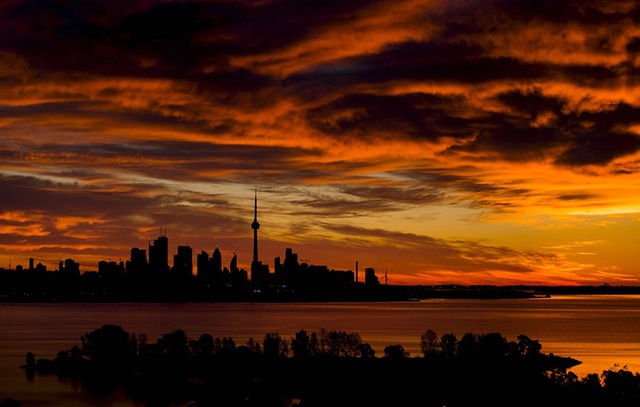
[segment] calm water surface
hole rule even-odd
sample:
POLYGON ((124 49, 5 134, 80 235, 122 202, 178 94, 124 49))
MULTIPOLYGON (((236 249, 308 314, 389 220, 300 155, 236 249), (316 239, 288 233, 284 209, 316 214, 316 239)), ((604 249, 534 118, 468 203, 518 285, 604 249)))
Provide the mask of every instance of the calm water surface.
POLYGON ((543 352, 574 357, 584 363, 572 369, 580 378, 589 373, 599 373, 618 364, 640 373, 640 296, 600 296, 559 296, 547 299, 487 300, 429 300, 417 302, 373 303, 228 303, 154 304, 121 303, 109 304, 0 304, 0 399, 13 396, 23 406, 135 406, 120 394, 97 399, 72 382, 39 376, 29 381, 19 366, 23 363, 26 352, 34 352, 37 357, 53 358, 58 351, 80 344, 80 336, 108 323, 121 325, 128 332, 147 335, 150 342, 176 329, 183 329, 189 338, 196 339, 204 332, 217 337, 232 337, 238 346, 245 344, 250 337, 261 343, 266 332, 275 332, 288 339, 301 329, 311 332, 323 329, 356 332, 382 357, 384 346, 399 344, 413 355, 420 355, 420 336, 429 328, 439 334, 454 333, 460 338, 465 332, 482 333, 499 332, 512 342, 520 333, 541 341, 543 352))

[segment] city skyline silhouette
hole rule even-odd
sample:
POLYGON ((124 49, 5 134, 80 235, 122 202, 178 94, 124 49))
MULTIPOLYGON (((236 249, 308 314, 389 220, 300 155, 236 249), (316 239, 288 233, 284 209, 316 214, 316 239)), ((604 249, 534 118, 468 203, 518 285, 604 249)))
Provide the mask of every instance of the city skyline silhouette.
POLYGON ((540 3, 411 1, 326 4, 312 0, 309 7, 286 2, 147 1, 141 4, 92 4, 11 0, 0 12, 3 30, 0 42, 0 191, 0 267, 9 268, 33 258, 51 268, 70 257, 85 267, 127 252, 166 228, 171 236, 171 255, 179 245, 211 251, 218 245, 225 259, 237 252, 239 267, 251 270, 253 238, 246 230, 247 213, 252 212, 255 188, 260 192, 260 219, 270 226, 259 229, 262 260, 265 265, 289 246, 318 264, 330 256, 334 269, 352 269, 356 259, 390 275, 397 284, 613 284, 640 285, 640 263, 633 243, 638 229, 640 173, 640 106, 636 70, 640 40, 635 26, 637 5, 632 2, 605 4, 596 0, 540 3))

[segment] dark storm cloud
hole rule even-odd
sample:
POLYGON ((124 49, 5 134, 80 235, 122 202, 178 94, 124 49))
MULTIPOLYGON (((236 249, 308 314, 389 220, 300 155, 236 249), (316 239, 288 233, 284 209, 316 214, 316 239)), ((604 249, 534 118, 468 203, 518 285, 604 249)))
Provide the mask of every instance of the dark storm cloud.
MULTIPOLYGON (((453 145, 447 152, 465 152, 483 155, 488 159, 502 158, 511 161, 544 160, 560 146, 565 152, 555 160, 558 164, 571 165, 607 164, 614 159, 638 151, 633 135, 617 130, 616 126, 638 122, 634 109, 626 105, 611 112, 579 114, 574 111, 567 111, 567 101, 554 96, 545 95, 539 88, 532 91, 510 90, 495 97, 512 112, 479 112, 471 118, 461 117, 460 112, 469 108, 461 96, 445 96, 415 93, 395 95, 352 94, 341 97, 307 112, 308 122, 323 133, 337 137, 355 137, 361 139, 406 138, 429 141, 436 141, 444 137, 473 138, 468 144, 453 145), (582 122, 602 129, 603 137, 612 141, 606 146, 598 141, 602 136, 589 134, 582 122), (545 114, 553 114, 557 120, 547 124, 533 125, 535 121, 545 114)), ((606 68, 569 66, 531 70, 552 77, 564 76, 581 85, 613 78, 613 73, 606 68), (560 75, 551 75, 555 69, 560 75)), ((461 74, 456 78, 458 70, 447 66, 442 69, 454 83, 473 80, 474 70, 466 65, 457 63, 461 74)), ((398 72, 387 75, 384 71, 384 62, 373 64, 371 69, 382 79, 393 80, 406 74, 402 67, 416 64, 398 63, 398 72)), ((340 81, 351 83, 368 80, 366 74, 348 78, 349 73, 330 71, 340 81)), ((479 70, 496 76, 490 79, 504 79, 501 69, 479 70)), ((326 78, 320 74, 319 82, 328 90, 326 78)), ((526 75, 527 69, 516 69, 514 75, 526 75)), ((430 80, 428 70, 424 70, 422 79, 430 80)))
POLYGON ((448 83, 475 84, 499 80, 509 80, 542 79, 548 75, 548 67, 535 63, 529 63, 506 57, 490 57, 480 46, 463 43, 408 41, 389 45, 379 52, 330 62, 290 76, 284 83, 310 99, 325 87, 327 92, 360 84, 380 84, 391 81, 400 80, 448 83))
POLYGON ((16 177, 0 176, 0 187, 3 192, 3 200, 2 211, 37 211, 54 214, 58 216, 84 216, 89 219, 98 216, 121 216, 136 210, 143 212, 154 204, 154 199, 150 197, 133 196, 129 194, 115 194, 106 187, 92 189, 80 187, 73 184, 65 184, 28 177, 16 177))
MULTIPOLYGON (((0 19, 2 23, 0 47, 24 57, 34 66, 45 69, 123 75, 138 75, 188 78, 206 66, 223 71, 229 67, 228 58, 232 56, 251 55, 281 48, 305 38, 323 27, 348 18, 364 6, 370 6, 372 2, 310 1, 240 2, 215 1, 139 2, 119 1, 63 2, 52 0, 11 1, 0 9, 0 19), (145 59, 150 63, 140 63, 145 59)), ((221 82, 234 73, 226 72, 219 78, 221 82)))
MULTIPOLYGON (((517 28, 536 19, 558 25, 571 22, 585 27, 637 18, 638 12, 607 14, 588 3, 543 1, 527 2, 495 1, 479 6, 462 7, 458 2, 437 12, 426 12, 413 18, 439 26, 441 30, 428 39, 399 41, 387 44, 377 51, 317 63, 280 80, 246 67, 231 66, 232 57, 266 55, 312 38, 320 32, 357 18, 362 10, 371 8, 371 2, 308 1, 244 2, 105 2, 62 2, 50 0, 9 1, 0 10, 0 50, 24 58, 31 66, 44 71, 178 79, 191 83, 198 92, 205 92, 210 102, 257 108, 274 103, 277 96, 255 96, 256 90, 276 90, 311 103, 329 95, 333 98, 305 112, 311 126, 325 134, 338 138, 355 137, 362 139, 406 138, 434 142, 450 136, 470 142, 452 147, 448 153, 469 153, 489 159, 501 158, 510 161, 542 160, 561 151, 553 160, 561 166, 601 165, 638 150, 636 136, 610 124, 615 118, 634 122, 632 115, 607 113, 578 116, 562 110, 564 101, 539 92, 526 94, 513 89, 498 96, 498 100, 518 113, 527 115, 528 121, 505 112, 487 112, 469 118, 458 113, 466 107, 464 98, 420 93, 385 95, 352 92, 358 85, 378 85, 393 82, 470 85, 496 82, 554 80, 597 88, 611 85, 625 73, 617 67, 580 63, 575 64, 525 61, 515 56, 492 54, 492 42, 479 40, 483 35, 516 32, 517 28), (530 121, 549 111, 558 117, 557 126, 532 126, 530 121), (580 128, 580 121, 597 123, 592 131, 580 128), (243 93, 253 94, 247 99, 237 95, 243 93)), ((230 132, 239 125, 231 119, 211 125, 187 105, 170 105, 173 116, 142 109, 101 111, 104 105, 81 102, 65 102, 0 109, 0 117, 61 114, 117 119, 139 124, 190 125, 204 133, 230 132)), ((591 38, 585 45, 598 52, 611 53, 611 38, 591 38)), ((625 46, 628 53, 636 52, 638 38, 633 36, 625 46)))
POLYGON ((100 146, 104 149, 111 149, 124 157, 131 157, 129 164, 124 166, 150 176, 178 181, 184 180, 209 182, 216 181, 215 172, 225 172, 227 177, 237 181, 283 184, 290 182, 301 183, 306 179, 321 178, 332 173, 322 165, 314 168, 300 169, 294 160, 316 155, 315 151, 296 147, 232 145, 208 143, 168 141, 149 141, 129 144, 124 147, 119 145, 100 146), (144 163, 146 159, 151 159, 151 164, 144 163), (215 175, 208 175, 211 171, 215 175))
POLYGON ((524 161, 541 160, 546 158, 549 151, 560 145, 564 145, 566 142, 561 133, 554 129, 544 128, 535 128, 524 126, 517 126, 506 123, 501 127, 491 125, 489 129, 481 129, 474 140, 466 144, 449 147, 448 152, 474 153, 481 160, 494 160, 498 158, 510 161, 524 161))
POLYGON ((69 100, 52 102, 35 103, 24 106, 9 106, 0 104, 0 118, 14 118, 24 120, 23 127, 39 123, 35 121, 30 123, 27 119, 51 116, 63 117, 68 119, 68 125, 49 126, 50 128, 65 133, 87 133, 86 127, 89 120, 102 121, 108 121, 112 120, 132 126, 142 126, 146 125, 163 126, 178 128, 191 127, 196 128, 204 134, 214 135, 223 132, 230 132, 234 126, 234 122, 227 119, 226 123, 211 124, 203 119, 199 119, 193 110, 186 106, 171 106, 173 114, 167 115, 152 109, 126 109, 112 106, 105 102, 93 101, 84 101, 74 100, 79 95, 56 95, 69 100), (85 121, 76 126, 75 120, 85 121))
POLYGON ((506 24, 512 22, 516 25, 528 24, 533 21, 548 22, 559 25, 570 23, 577 23, 587 26, 597 26, 607 23, 620 23, 627 19, 640 21, 640 9, 637 5, 624 12, 619 10, 607 11, 605 6, 610 2, 604 2, 577 0, 536 0, 524 1, 502 0, 493 0, 489 1, 481 1, 471 5, 466 2, 457 2, 451 7, 446 7, 433 17, 444 19, 446 29, 442 36, 449 37, 466 33, 477 34, 498 29, 503 29, 506 24))
MULTIPOLYGON (((313 160, 320 153, 314 150, 297 147, 259 146, 180 141, 140 141, 123 143, 102 143, 92 142, 73 144, 60 144, 44 143, 31 147, 30 151, 24 153, 14 148, 0 146, 0 152, 13 160, 20 162, 35 157, 46 160, 52 164, 56 163, 83 167, 83 170, 49 172, 42 170, 43 174, 51 176, 77 178, 87 180, 102 177, 111 177, 107 174, 114 163, 119 169, 154 178, 156 181, 147 180, 147 187, 164 188, 161 180, 214 182, 218 181, 216 173, 224 173, 226 181, 283 185, 290 183, 301 184, 308 180, 331 178, 337 168, 351 169, 353 165, 336 163, 330 168, 323 164, 311 165, 306 168, 300 168, 299 160, 313 160)), ((137 184, 137 180, 119 181, 111 180, 131 186, 137 184)))
POLYGON ((623 129, 627 126, 640 124, 640 108, 624 103, 619 103, 612 108, 596 112, 588 112, 560 121, 559 126, 565 127, 565 133, 568 140, 567 149, 555 160, 558 164, 571 166, 598 165, 608 164, 615 159, 640 151, 640 137, 636 134, 623 129), (573 128, 564 123, 575 121, 591 124, 578 128, 573 128))
POLYGON ((310 123, 316 128, 326 134, 334 135, 337 137, 384 138, 385 134, 391 138, 406 137, 421 140, 436 140, 441 137, 456 135, 464 135, 467 128, 467 120, 453 116, 455 109, 465 101, 458 97, 448 97, 437 95, 421 93, 412 94, 388 95, 352 94, 333 101, 323 106, 309 110, 307 116, 310 123))
MULTIPOLYGON (((131 2, 119 2, 119 8, 109 2, 67 2, 32 0, 11 4, 2 8, 3 34, 2 47, 24 57, 29 63, 38 68, 79 72, 86 71, 102 73, 160 75, 179 72, 181 76, 187 74, 191 68, 198 67, 199 51, 204 51, 196 42, 198 33, 208 26, 206 18, 196 3, 154 4, 146 2, 141 6, 131 2), (158 59, 151 69, 140 69, 138 61, 142 57, 152 57, 158 59)), ((225 8, 214 3, 207 6, 213 17, 208 23, 214 27, 222 25, 227 16, 234 14, 233 5, 225 8)))
POLYGON ((544 95, 543 91, 539 87, 532 90, 527 92, 519 90, 510 90, 497 95, 496 99, 506 106, 521 114, 525 114, 532 119, 542 113, 550 111, 560 115, 566 105, 566 101, 550 96, 544 95))
POLYGON ((623 132, 611 132, 607 133, 591 132, 586 132, 575 136, 575 144, 562 153, 556 162, 560 164, 572 166, 597 165, 602 165, 607 164, 617 158, 625 156, 640 150, 640 138, 635 134, 623 132))
POLYGON ((621 130, 621 126, 626 126, 640 123, 639 108, 622 103, 611 109, 605 109, 598 111, 578 112, 569 108, 567 101, 556 97, 546 96, 538 89, 531 92, 511 91, 498 95, 497 99, 508 108, 510 112, 494 113, 490 120, 477 121, 470 125, 478 129, 477 137, 465 144, 452 146, 447 152, 484 154, 487 159, 493 159, 494 154, 507 161, 524 161, 541 160, 551 157, 557 164, 570 166, 605 165, 620 157, 634 153, 640 149, 640 138, 633 133, 621 130), (551 114, 550 122, 533 125, 532 123, 545 114, 551 114), (560 154, 554 157, 560 149, 560 154))

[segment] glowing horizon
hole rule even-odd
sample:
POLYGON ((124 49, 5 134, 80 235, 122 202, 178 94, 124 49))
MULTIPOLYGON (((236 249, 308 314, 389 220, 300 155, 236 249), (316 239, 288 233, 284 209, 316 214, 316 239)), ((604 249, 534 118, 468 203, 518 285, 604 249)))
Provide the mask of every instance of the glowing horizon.
POLYGON ((60 259, 73 258, 84 271, 96 269, 99 260, 126 260, 132 247, 145 247, 161 227, 168 230, 170 257, 179 245, 190 245, 195 253, 219 246, 226 266, 235 251, 239 267, 250 271, 254 188, 259 192, 260 259, 273 268, 273 259, 290 247, 309 263, 342 270, 371 267, 381 276, 387 269, 390 284, 640 284, 640 260, 635 249, 640 222, 640 84, 637 73, 640 62, 639 6, 634 2, 567 1, 561 4, 494 1, 354 1, 336 5, 318 1, 200 1, 80 2, 9 0, 0 7, 0 188, 0 267, 27 263, 31 257, 54 269, 60 259))

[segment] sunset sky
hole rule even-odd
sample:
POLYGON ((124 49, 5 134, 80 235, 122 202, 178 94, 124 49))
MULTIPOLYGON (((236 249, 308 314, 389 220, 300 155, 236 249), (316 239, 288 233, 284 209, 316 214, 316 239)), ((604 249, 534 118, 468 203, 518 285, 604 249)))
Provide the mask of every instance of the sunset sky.
POLYGON ((133 246, 143 248, 166 227, 171 260, 178 245, 190 245, 196 254, 219 246, 226 267, 236 251, 240 267, 250 270, 254 190, 259 191, 260 259, 273 268, 273 259, 290 246, 304 262, 342 270, 373 267, 380 278, 387 271, 390 284, 640 284, 640 1, 539 0, 343 1, 319 0, 253 1, 5 0, 0 5, 0 267, 27 265, 31 257, 55 271, 59 260, 74 258, 84 271, 96 271, 98 260, 126 261, 133 246))

